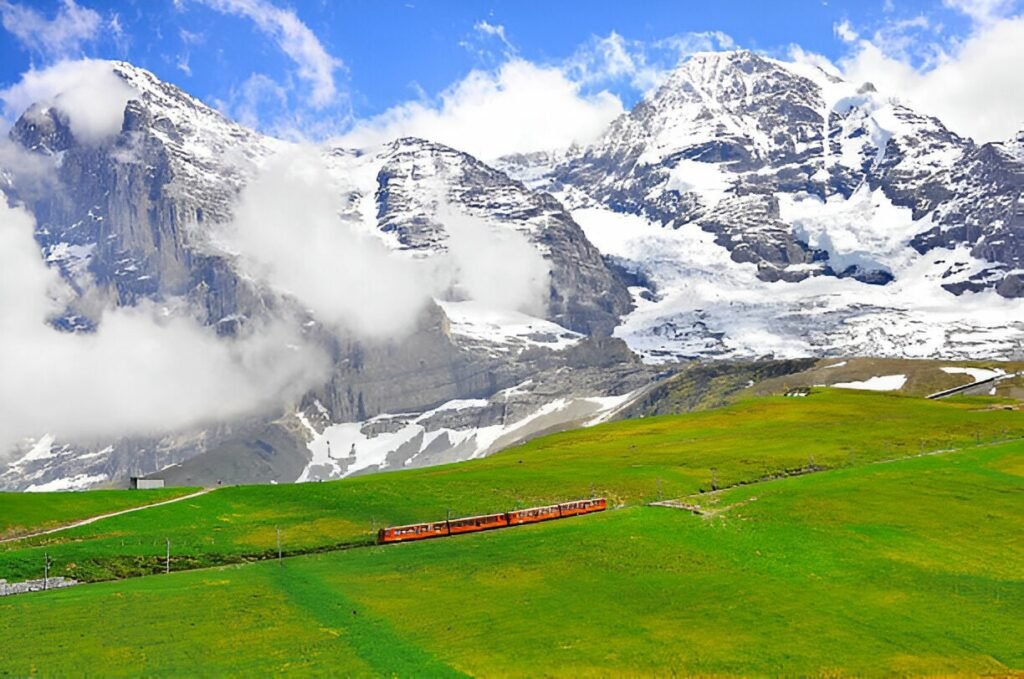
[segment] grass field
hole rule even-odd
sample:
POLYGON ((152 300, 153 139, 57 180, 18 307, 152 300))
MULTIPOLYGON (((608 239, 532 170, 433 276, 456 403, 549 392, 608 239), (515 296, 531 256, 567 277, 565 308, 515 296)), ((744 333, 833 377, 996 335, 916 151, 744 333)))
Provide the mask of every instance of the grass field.
POLYGON ((193 488, 169 488, 167 489, 138 491, 116 490, 83 492, 40 493, 0 493, 0 539, 13 537, 47 529, 99 515, 155 503, 188 494, 197 490, 193 488))
POLYGON ((165 539, 172 540, 172 569, 194 568, 265 557, 275 552, 278 528, 286 553, 364 542, 372 538, 374 527, 443 518, 449 507, 455 517, 600 494, 619 505, 710 490, 712 472, 722 486, 808 465, 840 467, 934 450, 1024 436, 1024 413, 992 409, 993 400, 969 399, 932 402, 903 396, 825 389, 801 400, 782 397, 752 399, 715 411, 619 422, 547 437, 485 459, 441 467, 357 477, 333 483, 225 488, 194 499, 118 517, 49 536, 0 545, 0 576, 12 580, 39 576, 44 550, 54 560, 53 574, 98 580, 163 571, 165 539))
POLYGON ((761 380, 749 389, 750 393, 761 395, 783 392, 793 387, 861 381, 875 376, 894 375, 905 375, 906 381, 900 390, 902 394, 922 397, 947 389, 971 383, 976 378, 965 374, 951 374, 944 371, 943 367, 977 368, 988 370, 1002 370, 1010 376, 992 385, 996 390, 996 395, 1009 398, 1019 398, 1021 394, 1022 377, 1013 374, 1024 370, 1024 363, 997 361, 970 361, 954 362, 939 360, 910 360, 894 358, 856 358, 819 360, 815 367, 802 372, 761 380))
POLYGON ((1003 675, 1024 670, 1024 444, 1016 442, 786 478, 698 496, 695 500, 718 514, 704 518, 681 510, 635 506, 591 516, 455 538, 357 550, 94 585, 0 601, 5 640, 0 675, 137 674, 163 676, 279 673, 384 676, 784 675, 788 676, 1003 675))

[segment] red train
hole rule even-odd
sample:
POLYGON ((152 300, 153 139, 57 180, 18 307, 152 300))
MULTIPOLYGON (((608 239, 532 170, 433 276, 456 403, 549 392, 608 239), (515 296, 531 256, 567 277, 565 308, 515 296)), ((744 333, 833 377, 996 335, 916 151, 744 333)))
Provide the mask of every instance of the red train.
POLYGON ((546 506, 517 510, 505 513, 458 518, 442 521, 383 528, 378 531, 377 543, 382 544, 418 540, 507 527, 562 518, 595 512, 604 511, 607 507, 606 498, 593 498, 546 506))

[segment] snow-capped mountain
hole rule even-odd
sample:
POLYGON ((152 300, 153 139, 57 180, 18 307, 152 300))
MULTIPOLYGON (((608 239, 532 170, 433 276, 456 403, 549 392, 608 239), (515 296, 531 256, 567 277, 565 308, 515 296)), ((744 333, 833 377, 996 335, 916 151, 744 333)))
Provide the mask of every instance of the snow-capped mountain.
POLYGON ((106 441, 70 441, 44 431, 0 471, 2 489, 83 487, 159 470, 170 482, 254 482, 311 480, 481 456, 538 433, 613 417, 663 373, 655 364, 699 358, 859 354, 918 357, 1021 357, 1024 344, 1024 223, 1020 214, 1024 176, 1024 134, 1003 143, 979 145, 866 83, 849 83, 808 64, 781 62, 749 52, 697 54, 681 65, 652 96, 614 122, 596 143, 564 152, 517 155, 489 165, 461 151, 427 140, 406 138, 365 150, 324 145, 314 149, 345 206, 336 216, 403 257, 432 266, 461 247, 459 219, 471 219, 539 257, 545 268, 543 305, 513 310, 474 300, 458 282, 434 291, 406 336, 383 341, 336 328, 297 299, 254 275, 218 237, 219 227, 232 221, 241 194, 292 144, 246 129, 142 69, 118 62, 111 68, 133 90, 120 133, 101 145, 80 143, 61 110, 41 103, 25 112, 9 137, 51 171, 46 183, 13 167, 0 168, 0 189, 33 212, 41 254, 79 293, 53 325, 67 332, 92 333, 104 306, 152 302, 233 338, 271 316, 292 319, 304 339, 324 349, 332 363, 322 382, 283 407, 228 422, 206 422, 184 432, 106 441))
POLYGON ((697 54, 679 67, 651 97, 614 122, 600 140, 554 165, 514 157, 500 166, 561 198, 600 250, 636 275, 637 308, 615 332, 650 361, 709 356, 744 356, 848 353, 918 356, 1005 356, 1020 353, 1022 330, 1019 276, 1020 141, 979 146, 865 83, 848 83, 811 65, 777 61, 747 51, 697 54))
POLYGON ((277 154, 289 152, 291 145, 248 130, 143 70, 120 62, 111 67, 136 92, 125 109, 122 132, 100 146, 76 141, 66 115, 55 107, 35 105, 13 126, 11 140, 52 166, 49 182, 21 181, 16 167, 8 194, 33 212, 42 254, 80 293, 54 325, 70 332, 91 332, 99 321, 97 296, 108 305, 130 306, 146 299, 231 336, 272 315, 299 319, 305 339, 324 348, 334 364, 322 384, 284 410, 152 438, 94 442, 64 441, 59 432, 40 432, 0 474, 0 488, 51 488, 88 485, 176 465, 172 473, 194 482, 296 480, 472 456, 567 422, 591 421, 649 382, 654 371, 641 365, 619 340, 605 340, 632 303, 626 287, 560 204, 463 153, 422 140, 403 139, 376 149, 352 150, 323 146, 317 150, 348 210, 339 216, 402 254, 431 261, 445 254, 453 212, 477 219, 500 236, 502 229, 519 234, 548 269, 541 307, 530 313, 486 306, 454 289, 441 292, 400 339, 376 340, 329 326, 296 300, 250 276, 218 241, 218 226, 230 221, 241 192, 277 154), (336 465, 320 461, 315 443, 324 431, 341 424, 367 430, 364 441, 347 446, 336 465), (413 412, 418 437, 406 436, 380 459, 380 433, 413 412))

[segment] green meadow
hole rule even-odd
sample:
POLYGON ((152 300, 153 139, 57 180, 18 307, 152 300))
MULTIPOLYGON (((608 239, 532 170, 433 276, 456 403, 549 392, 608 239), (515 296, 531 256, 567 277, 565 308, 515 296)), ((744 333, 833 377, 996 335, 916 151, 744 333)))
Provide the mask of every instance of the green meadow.
POLYGON ((169 488, 156 490, 135 491, 101 490, 86 492, 32 493, 12 493, 0 492, 0 539, 9 538, 55 527, 99 515, 152 504, 195 492, 196 488, 169 488))
POLYGON ((1003 676, 1024 670, 1024 443, 1015 442, 782 478, 688 498, 708 514, 634 504, 602 514, 454 538, 352 550, 98 584, 0 600, 5 642, 0 675, 250 676, 266 673, 347 676, 857 676, 1003 676))
POLYGON ((449 508, 454 516, 492 512, 597 494, 607 496, 614 505, 634 506, 653 500, 710 491, 714 480, 721 487, 813 466, 835 468, 854 466, 878 460, 1024 437, 1024 416, 990 399, 965 399, 936 402, 903 396, 839 390, 818 390, 807 398, 752 398, 721 409, 683 415, 627 420, 545 437, 485 459, 439 467, 357 477, 329 483, 224 488, 196 498, 117 517, 51 535, 0 545, 0 576, 12 580, 39 576, 44 552, 53 559, 53 573, 94 581, 163 571, 166 540, 171 540, 171 568, 177 570, 262 559, 275 555, 279 532, 284 552, 292 554, 363 544, 372 539, 377 527, 443 518, 449 508))

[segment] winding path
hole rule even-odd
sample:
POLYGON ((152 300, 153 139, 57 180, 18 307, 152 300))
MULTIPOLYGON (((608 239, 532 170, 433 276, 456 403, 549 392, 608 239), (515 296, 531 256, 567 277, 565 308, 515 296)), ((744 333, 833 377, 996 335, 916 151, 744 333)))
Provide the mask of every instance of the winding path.
POLYGON ((81 520, 54 528, 7 538, 0 539, 0 544, 12 542, 51 534, 91 524, 104 519, 174 503, 198 497, 217 489, 209 488, 190 494, 151 504, 134 507, 81 520))

